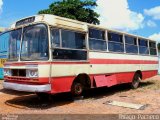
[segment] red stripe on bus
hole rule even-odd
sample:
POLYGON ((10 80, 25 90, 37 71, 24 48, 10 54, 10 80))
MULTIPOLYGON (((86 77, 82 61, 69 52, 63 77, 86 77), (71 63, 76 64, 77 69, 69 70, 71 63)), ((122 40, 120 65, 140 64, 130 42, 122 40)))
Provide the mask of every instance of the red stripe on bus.
POLYGON ((133 60, 119 59, 90 59, 90 64, 158 64, 158 61, 146 60, 133 60))
POLYGON ((53 64, 158 64, 158 61, 148 60, 133 60, 119 59, 90 59, 89 62, 63 62, 65 61, 61 62, 50 62, 53 64))
POLYGON ((26 65, 39 65, 37 64, 41 65, 45 65, 48 64, 46 65, 53 64, 158 64, 158 61, 150 60, 134 60, 118 59, 89 59, 89 61, 80 62, 76 61, 78 62, 74 61, 73 62, 71 61, 64 61, 60 62, 62 61, 52 62, 29 62, 25 63, 27 62, 17 63, 6 63, 5 65, 19 66, 26 65))

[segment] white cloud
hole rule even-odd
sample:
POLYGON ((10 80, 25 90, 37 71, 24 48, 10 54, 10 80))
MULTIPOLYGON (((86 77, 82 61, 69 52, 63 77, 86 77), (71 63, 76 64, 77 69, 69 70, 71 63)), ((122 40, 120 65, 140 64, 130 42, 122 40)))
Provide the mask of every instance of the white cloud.
POLYGON ((0 14, 2 12, 2 8, 3 2, 4 1, 0 0, 0 14))
POLYGON ((160 42, 160 32, 158 33, 156 33, 149 36, 149 38, 153 39, 159 42, 160 42))
POLYGON ((117 29, 128 31, 132 30, 136 30, 142 28, 143 26, 143 22, 144 18, 142 14, 140 13, 135 12, 130 10, 129 8, 128 1, 126 0, 97 0, 97 4, 98 4, 97 8, 95 9, 100 15, 100 19, 101 25, 105 26, 106 27, 117 29))
POLYGON ((144 13, 149 16, 153 17, 153 19, 158 20, 160 19, 160 6, 155 7, 150 9, 144 9, 144 13))
POLYGON ((157 25, 154 21, 150 20, 147 21, 147 26, 152 27, 156 27, 157 25))

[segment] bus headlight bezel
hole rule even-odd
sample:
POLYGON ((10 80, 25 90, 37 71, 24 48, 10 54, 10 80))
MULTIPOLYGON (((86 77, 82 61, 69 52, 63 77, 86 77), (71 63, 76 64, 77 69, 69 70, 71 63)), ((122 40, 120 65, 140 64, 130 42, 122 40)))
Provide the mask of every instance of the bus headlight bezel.
POLYGON ((38 78, 38 70, 36 69, 27 69, 26 72, 26 77, 31 78, 38 78))

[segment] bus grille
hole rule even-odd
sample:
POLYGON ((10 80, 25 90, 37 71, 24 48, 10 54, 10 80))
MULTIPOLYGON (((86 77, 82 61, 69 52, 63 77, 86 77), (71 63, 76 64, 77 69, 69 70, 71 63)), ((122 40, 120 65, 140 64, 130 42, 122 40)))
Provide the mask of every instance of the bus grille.
POLYGON ((26 77, 26 70, 24 69, 13 69, 11 70, 12 76, 15 76, 26 77))
POLYGON ((19 81, 25 81, 32 80, 30 78, 22 77, 5 77, 5 80, 12 80, 16 81, 14 80, 19 81))

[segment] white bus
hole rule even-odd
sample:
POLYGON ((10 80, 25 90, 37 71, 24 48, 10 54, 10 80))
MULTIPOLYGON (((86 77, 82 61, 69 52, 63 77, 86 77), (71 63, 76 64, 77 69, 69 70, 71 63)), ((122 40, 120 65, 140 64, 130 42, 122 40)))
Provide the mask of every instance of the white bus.
POLYGON ((107 28, 78 21, 56 16, 43 14, 44 15, 38 15, 22 19, 13 24, 9 32, 5 33, 8 37, 9 43, 9 51, 8 60, 5 64, 4 69, 4 82, 3 84, 4 88, 20 91, 34 92, 39 95, 46 94, 55 94, 65 92, 70 92, 74 95, 80 95, 86 89, 102 87, 109 87, 124 83, 129 83, 133 88, 137 88, 140 81, 153 76, 157 74, 158 68, 158 61, 156 41, 146 38, 122 32, 108 29, 107 28))

